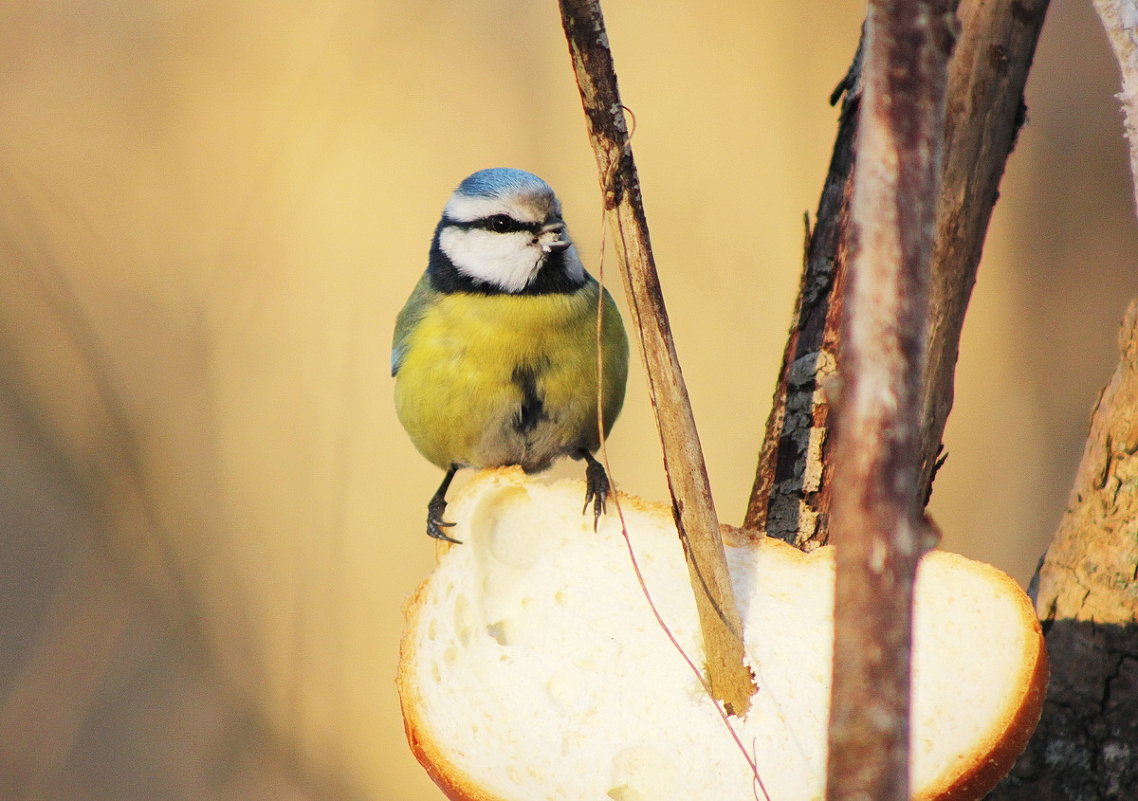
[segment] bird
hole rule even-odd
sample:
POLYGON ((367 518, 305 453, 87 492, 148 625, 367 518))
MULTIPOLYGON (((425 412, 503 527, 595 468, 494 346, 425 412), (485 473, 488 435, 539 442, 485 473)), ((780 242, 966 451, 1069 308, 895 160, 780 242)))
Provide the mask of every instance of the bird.
POLYGON ((461 182, 447 201, 431 241, 427 267, 396 319, 391 357, 396 413, 418 451, 446 474, 428 503, 426 533, 435 539, 458 543, 446 530, 456 524, 445 520, 446 494, 458 469, 517 465, 528 473, 544 471, 559 457, 585 461, 585 512, 592 501, 595 530, 612 487, 604 467, 594 456, 602 440, 598 416, 598 377, 603 436, 607 437, 624 401, 628 367, 628 341, 620 313, 611 295, 586 271, 563 218, 561 205, 550 185, 533 173, 511 168, 492 168, 476 171, 461 182), (598 369, 598 306, 600 362, 598 369))

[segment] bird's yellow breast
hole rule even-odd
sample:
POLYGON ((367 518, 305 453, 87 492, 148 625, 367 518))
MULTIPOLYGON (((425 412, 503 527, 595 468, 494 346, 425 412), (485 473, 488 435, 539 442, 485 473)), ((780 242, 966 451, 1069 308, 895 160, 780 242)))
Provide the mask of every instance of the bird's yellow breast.
MULTIPOLYGON (((589 283, 576 292, 526 296, 505 294, 481 295, 461 293, 440 296, 425 312, 408 335, 396 383, 396 411, 417 447, 427 458, 444 469, 453 463, 479 467, 518 463, 531 470, 544 469, 552 459, 580 448, 597 448, 596 283, 589 283), (533 419, 522 425, 526 410, 533 419)), ((604 294, 605 428, 616 418, 623 398, 627 361, 627 343, 615 304, 604 294)))

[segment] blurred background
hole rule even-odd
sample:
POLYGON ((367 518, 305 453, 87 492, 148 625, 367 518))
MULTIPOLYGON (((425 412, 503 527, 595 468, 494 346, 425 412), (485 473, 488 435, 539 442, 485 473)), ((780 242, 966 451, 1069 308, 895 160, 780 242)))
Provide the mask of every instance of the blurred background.
MULTIPOLYGON (((0 799, 440 799, 405 745, 393 683, 403 602, 434 564, 435 548, 422 532, 425 504, 441 476, 413 450, 393 415, 388 360, 393 319, 420 273, 439 212, 458 180, 482 166, 516 166, 536 172, 556 187, 585 260, 596 271, 601 227, 598 183, 554 2, 521 2, 114 0, 26 1, 0 4, 0 799)), ((605 7, 624 97, 639 121, 634 143, 658 262, 722 520, 741 521, 797 286, 805 210, 814 213, 837 122, 826 100, 853 55, 865 6, 856 0, 624 1, 605 7)), ((1115 332, 1127 299, 1138 293, 1138 242, 1110 51, 1089 3, 1054 2, 1027 90, 1029 120, 1007 170, 964 336, 956 402, 932 504, 949 549, 993 562, 1026 583, 1063 508, 1093 402, 1115 365, 1115 332)), ((621 488, 662 500, 666 491, 641 370, 634 370, 624 414, 609 444, 621 488)), ((607 282, 621 295, 611 258, 607 282)))

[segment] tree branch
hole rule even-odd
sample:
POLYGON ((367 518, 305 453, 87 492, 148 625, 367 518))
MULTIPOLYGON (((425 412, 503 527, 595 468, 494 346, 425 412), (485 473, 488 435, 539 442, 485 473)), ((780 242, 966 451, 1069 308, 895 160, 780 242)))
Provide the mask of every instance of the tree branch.
POLYGON ((703 634, 708 678, 713 693, 732 714, 746 713, 754 687, 749 669, 743 663, 742 623, 735 603, 718 524, 694 418, 677 357, 655 265, 635 167, 601 10, 596 0, 560 0, 561 14, 587 121, 588 132, 597 160, 606 209, 612 226, 623 279, 648 376, 650 394, 663 449, 665 467, 673 503, 673 513, 687 562, 703 634))
POLYGON ((864 86, 849 214, 850 276, 842 327, 844 348, 838 359, 842 379, 834 469, 833 513, 836 559, 834 663, 827 775, 827 799, 907 800, 912 589, 922 548, 919 475, 920 405, 924 369, 929 278, 941 160, 947 65, 955 34, 951 0, 871 0, 865 29, 864 86))

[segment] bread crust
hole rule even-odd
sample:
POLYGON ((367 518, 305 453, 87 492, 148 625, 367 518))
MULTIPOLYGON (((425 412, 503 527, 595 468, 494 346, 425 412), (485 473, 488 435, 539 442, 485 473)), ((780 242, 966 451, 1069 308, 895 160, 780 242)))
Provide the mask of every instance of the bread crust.
MULTIPOLYGON (((975 801, 986 796, 1009 771, 1025 749, 1041 717, 1049 679, 1049 659, 1040 624, 1033 608, 1024 596, 1025 620, 1029 619, 1037 636, 1033 639, 1037 645, 1033 659, 1024 661, 1026 668, 1019 704, 1011 705, 1004 724, 996 736, 978 751, 969 768, 941 788, 931 787, 924 793, 914 796, 914 801, 975 801), (981 752, 987 747, 987 755, 981 752)), ((1010 578, 1001 574, 1003 579, 1014 584, 1010 578)))
POLYGON ((412 668, 417 662, 415 651, 417 640, 414 622, 422 610, 431 580, 429 576, 416 589, 404 605, 403 612, 406 623, 400 642, 400 655, 396 678, 396 684, 406 736, 411 751, 430 777, 451 801, 506 801, 482 790, 472 778, 454 764, 446 755, 444 747, 429 734, 423 723, 421 696, 415 682, 412 668))

